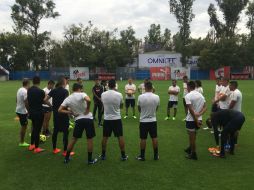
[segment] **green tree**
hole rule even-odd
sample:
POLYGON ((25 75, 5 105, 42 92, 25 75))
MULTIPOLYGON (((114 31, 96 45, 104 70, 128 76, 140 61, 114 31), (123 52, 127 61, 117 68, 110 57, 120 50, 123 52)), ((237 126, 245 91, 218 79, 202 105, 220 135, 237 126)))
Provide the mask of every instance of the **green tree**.
POLYGON ((44 55, 44 51, 40 52, 40 51, 43 46, 45 41, 48 40, 49 32, 45 31, 46 32, 39 33, 40 23, 42 19, 49 18, 55 18, 59 16, 59 13, 54 11, 55 7, 55 3, 51 0, 15 0, 15 4, 11 7, 12 11, 12 12, 11 16, 16 28, 15 31, 19 31, 17 32, 20 33, 24 31, 28 32, 32 37, 33 41, 33 63, 36 70, 38 70, 42 66, 41 62, 44 56, 40 57, 40 55, 44 55))
POLYGON ((250 37, 253 38, 254 36, 254 2, 250 2, 252 3, 249 3, 246 13, 246 14, 248 17, 247 27, 250 29, 250 37))
POLYGON ((148 34, 145 38, 145 51, 148 52, 152 51, 161 50, 163 47, 162 43, 161 28, 160 24, 156 25, 157 24, 151 24, 149 30, 148 29, 148 34))

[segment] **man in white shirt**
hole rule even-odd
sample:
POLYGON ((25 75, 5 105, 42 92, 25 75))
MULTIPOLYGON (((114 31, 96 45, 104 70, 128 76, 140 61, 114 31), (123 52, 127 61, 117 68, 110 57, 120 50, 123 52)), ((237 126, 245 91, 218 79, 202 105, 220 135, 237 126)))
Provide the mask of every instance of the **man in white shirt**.
POLYGON ((91 101, 89 96, 85 93, 82 92, 82 88, 83 88, 81 84, 75 83, 73 86, 73 93, 68 97, 67 97, 61 105, 58 111, 60 113, 73 115, 75 120, 75 127, 73 133, 73 137, 67 148, 67 154, 66 154, 64 162, 67 163, 70 161, 70 155, 78 139, 81 138, 84 130, 86 131, 87 142, 88 158, 88 164, 95 164, 97 161, 97 159, 92 159, 93 145, 93 139, 95 136, 95 130, 94 126, 92 113, 90 111, 90 105, 91 101))
POLYGON ((143 83, 140 84, 138 88, 138 92, 141 94, 144 94, 145 92, 145 83, 149 81, 148 79, 145 79, 143 83))
POLYGON ((176 85, 177 81, 176 80, 172 80, 172 86, 170 86, 168 90, 169 98, 168 104, 167 107, 167 118, 166 116, 165 120, 169 120, 170 118, 170 109, 173 108, 174 108, 174 115, 172 119, 175 120, 176 115, 177 111, 178 99, 178 95, 180 91, 180 90, 179 86, 176 85))
POLYGON ((145 90, 146 92, 138 97, 138 109, 140 113, 140 127, 139 125, 140 133, 140 139, 141 139, 140 143, 140 147, 141 151, 139 157, 138 155, 137 160, 144 161, 145 161, 145 155, 146 141, 148 134, 149 133, 152 140, 154 152, 154 160, 158 160, 159 159, 158 150, 157 129, 157 125, 156 112, 160 103, 160 101, 159 96, 154 94, 153 91, 153 86, 151 82, 147 82, 146 84, 145 82, 145 90))
POLYGON ((22 147, 27 147, 30 145, 24 141, 27 127, 28 123, 28 112, 26 108, 26 104, 25 101, 27 98, 27 89, 29 88, 30 84, 29 80, 25 79, 24 79, 22 83, 24 85, 17 91, 16 102, 16 113, 19 119, 20 125, 21 125, 20 134, 20 141, 19 146, 22 147))
POLYGON ((219 109, 222 110, 229 109, 230 94, 231 94, 229 87, 229 79, 225 78, 223 78, 222 83, 222 85, 221 90, 217 99, 217 100, 214 101, 215 105, 217 103, 219 103, 219 109))
MULTIPOLYGON (((184 76, 183 79, 183 102, 185 113, 186 116, 188 112, 188 109, 186 104, 185 97, 188 93, 187 85, 188 81, 188 77, 186 76, 184 76)), ((185 121, 185 119, 182 120, 185 121)))
POLYGON ((116 85, 116 81, 115 80, 111 80, 108 82, 109 90, 103 93, 102 94, 101 98, 104 108, 104 117, 103 130, 102 149, 102 153, 100 156, 101 160, 105 160, 106 158, 106 148, 108 139, 111 135, 113 131, 115 137, 119 138, 118 139, 119 145, 121 152, 121 160, 125 162, 128 158, 128 157, 125 153, 125 144, 123 136, 123 129, 120 110, 123 106, 123 95, 115 90, 116 85))
MULTIPOLYGON (((49 127, 49 123, 51 118, 52 112, 52 107, 47 106, 49 105, 43 104, 44 118, 42 129, 42 134, 48 137, 49 137, 51 133, 50 134, 49 127)), ((42 90, 44 91, 46 96, 47 96, 54 87, 55 83, 53 80, 50 80, 48 83, 47 87, 46 87, 42 90)), ((49 101, 52 106, 52 98, 51 98, 47 101, 49 101)))
POLYGON ((125 101, 126 110, 126 114, 124 118, 125 120, 128 116, 128 108, 131 107, 133 111, 133 118, 136 119, 135 112, 135 96, 136 90, 136 86, 137 85, 133 84, 132 78, 128 79, 128 84, 125 85, 125 92, 126 96, 125 101))
POLYGON ((238 89, 238 85, 237 81, 231 81, 229 87, 231 91, 230 100, 229 109, 232 109, 237 111, 242 112, 242 94, 240 90, 238 89))
POLYGON ((202 116, 205 112, 207 108, 206 107, 205 99, 202 94, 198 93, 200 92, 195 91, 195 84, 193 81, 189 81, 187 85, 188 91, 189 92, 185 97, 186 104, 188 109, 188 113, 186 117, 186 127, 188 132, 189 138, 189 146, 185 151, 188 155, 185 157, 189 159, 197 160, 196 147, 196 131, 199 129, 202 122, 202 116))

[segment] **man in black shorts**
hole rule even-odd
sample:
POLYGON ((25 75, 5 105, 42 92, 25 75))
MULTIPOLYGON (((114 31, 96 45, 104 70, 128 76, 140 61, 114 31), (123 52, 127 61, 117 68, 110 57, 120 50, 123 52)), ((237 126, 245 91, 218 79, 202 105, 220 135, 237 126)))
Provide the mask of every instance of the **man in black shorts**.
POLYGON ((36 75, 33 79, 33 86, 27 90, 27 99, 28 111, 30 118, 32 121, 32 126, 31 143, 29 147, 29 148, 30 151, 34 150, 34 153, 39 153, 43 151, 45 150, 40 148, 39 147, 40 133, 41 131, 44 118, 44 115, 43 108, 42 104, 46 104, 50 106, 52 105, 47 101, 44 101, 45 96, 45 92, 39 88, 40 84, 40 78, 37 76, 36 75))
POLYGON ((27 98, 27 91, 30 85, 30 81, 26 79, 24 79, 22 83, 23 83, 23 86, 17 91, 16 104, 16 113, 19 119, 20 125, 21 125, 20 134, 20 141, 19 146, 22 147, 28 147, 29 145, 29 144, 25 142, 25 136, 28 123, 28 113, 26 107, 25 101, 27 98))
POLYGON ((154 94, 153 91, 153 86, 151 82, 147 82, 146 84, 145 82, 145 93, 139 96, 138 99, 138 109, 140 113, 140 139, 141 139, 140 143, 140 147, 141 151, 140 154, 137 158, 137 160, 144 161, 145 161, 145 156, 146 140, 149 132, 151 138, 152 138, 154 153, 154 160, 158 160, 159 159, 158 150, 157 129, 157 125, 156 112, 160 103, 160 101, 159 96, 154 94))
POLYGON ((67 148, 67 153, 65 157, 64 162, 67 163, 70 161, 70 156, 75 144, 80 137, 81 139, 84 129, 86 132, 87 141, 88 159, 88 164, 94 164, 98 161, 97 160, 92 158, 93 148, 93 139, 95 136, 95 131, 92 114, 90 111, 90 105, 91 101, 89 97, 86 93, 82 92, 82 85, 75 83, 73 86, 73 93, 68 97, 67 97, 61 105, 59 109, 58 108, 59 113, 73 115, 75 118, 75 127, 73 133, 73 137, 67 148))
POLYGON ((219 137, 218 127, 222 127, 223 129, 221 133, 221 150, 219 156, 222 158, 226 157, 225 156, 225 146, 229 138, 230 150, 230 154, 234 155, 235 144, 237 136, 237 132, 241 129, 245 121, 245 116, 241 112, 234 110, 221 110, 223 111, 216 112, 211 114, 211 122, 213 126, 214 130, 215 139, 218 139, 219 137))
POLYGON ((128 108, 130 107, 132 108, 133 118, 136 119, 135 112, 135 96, 136 90, 136 86, 137 85, 133 84, 132 78, 128 79, 128 84, 125 85, 125 92, 126 96, 125 101, 126 111, 126 115, 124 116, 125 120, 128 116, 128 108))
POLYGON ((98 79, 96 79, 95 82, 95 84, 92 90, 93 94, 94 106, 93 112, 93 116, 94 120, 96 117, 96 113, 98 108, 98 126, 101 127, 102 127, 102 122, 101 124, 102 119, 103 107, 103 105, 101 101, 101 95, 103 92, 103 88, 100 84, 98 79))
POLYGON ((104 108, 104 117, 103 132, 102 149, 102 153, 100 157, 102 161, 106 159, 106 148, 108 139, 111 135, 113 131, 115 137, 119 138, 118 139, 119 145, 121 152, 121 160, 125 162, 128 158, 128 157, 125 153, 125 144, 123 136, 123 128, 121 118, 120 108, 124 107, 123 106, 123 98, 122 94, 116 91, 115 88, 116 84, 115 80, 110 80, 108 86, 109 86, 109 90, 108 91, 103 93, 102 96, 102 101, 104 108))

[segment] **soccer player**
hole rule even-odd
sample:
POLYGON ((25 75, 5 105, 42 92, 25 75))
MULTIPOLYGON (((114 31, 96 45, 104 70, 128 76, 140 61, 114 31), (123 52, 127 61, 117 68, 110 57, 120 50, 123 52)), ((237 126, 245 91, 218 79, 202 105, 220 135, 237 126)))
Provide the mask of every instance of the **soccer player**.
POLYGON ((136 119, 135 112, 135 96, 136 90, 136 86, 137 85, 133 84, 132 78, 128 79, 128 84, 126 84, 125 89, 126 98, 125 98, 126 114, 124 117, 124 119, 128 118, 128 108, 131 106, 133 113, 133 118, 136 119))
MULTIPOLYGON (((146 78, 143 83, 139 85, 138 90, 138 91, 140 94, 144 94, 145 92, 145 83, 150 81, 148 80, 150 79, 146 78)), ((155 93, 155 88, 153 85, 153 93, 155 93)))
POLYGON ((101 127, 102 127, 102 119, 103 109, 103 105, 101 100, 101 96, 104 91, 102 86, 101 86, 99 81, 97 78, 95 81, 95 84, 92 90, 93 94, 94 105, 93 112, 93 116, 94 120, 96 117, 96 113, 98 108, 98 126, 101 127))
POLYGON ((189 138, 189 146, 185 151, 188 155, 185 157, 189 159, 197 160, 196 147, 196 134, 198 129, 199 129, 202 122, 202 116, 205 112, 207 110, 206 106, 205 99, 202 94, 198 93, 200 92, 195 91, 195 82, 191 81, 187 83, 187 88, 189 93, 185 96, 185 99, 188 110, 188 113, 186 117, 186 127, 188 132, 189 138))
POLYGON ((50 106, 52 105, 47 101, 44 101, 45 96, 45 92, 39 88, 40 84, 40 77, 36 76, 34 77, 33 78, 33 86, 28 89, 27 93, 27 97, 26 104, 27 102, 29 116, 32 121, 32 125, 31 142, 29 149, 30 151, 34 150, 34 153, 39 153, 44 151, 45 150, 39 147, 40 133, 42 128, 44 117, 43 106, 41 105, 46 104, 50 106))
POLYGON ((172 80, 172 86, 170 86, 168 90, 169 98, 168 104, 167 107, 167 118, 166 116, 165 120, 169 120, 170 118, 170 109, 173 108, 174 108, 174 115, 172 119, 175 120, 176 118, 177 109, 178 101, 178 94, 180 93, 180 89, 179 86, 175 85, 177 84, 177 81, 176 80, 172 80))
POLYGON ((214 104, 219 103, 219 109, 222 110, 229 109, 230 94, 231 94, 229 87, 229 79, 225 78, 223 78, 222 81, 222 85, 221 90, 219 94, 219 97, 214 102, 214 104))
POLYGON ((20 131, 20 141, 19 146, 22 147, 28 147, 29 145, 29 144, 25 142, 25 136, 27 128, 28 122, 28 113, 26 107, 25 101, 27 98, 27 91, 30 86, 30 81, 26 79, 24 79, 22 83, 24 85, 17 91, 16 102, 16 113, 19 119, 19 121, 21 126, 20 131))
POLYGON ((95 136, 95 131, 92 114, 90 111, 90 105, 91 101, 90 98, 86 93, 82 92, 82 85, 75 83, 73 86, 73 92, 70 96, 66 98, 59 108, 58 111, 60 113, 72 115, 75 117, 75 127, 73 133, 73 137, 67 148, 67 153, 64 160, 64 163, 68 163, 70 160, 70 156, 73 149, 78 139, 82 137, 82 134, 85 129, 86 133, 87 140, 88 160, 88 164, 94 164, 98 161, 97 160, 92 158, 93 148, 93 139, 95 136))
POLYGON ((195 90, 202 94, 203 94, 202 82, 200 80, 196 80, 195 82, 196 88, 195 90))
MULTIPOLYGON (((188 77, 186 76, 184 76, 183 79, 183 102, 185 113, 186 116, 188 112, 188 109, 186 104, 185 97, 188 93, 187 85, 188 81, 188 77)), ((184 121, 186 120, 184 119, 183 119, 184 121)))
POLYGON ((119 138, 118 139, 119 145, 121 152, 121 160, 125 162, 128 158, 128 157, 125 153, 125 144, 123 136, 123 129, 120 110, 123 106, 123 98, 122 94, 116 91, 115 92, 115 87, 116 83, 115 80, 110 80, 108 84, 109 88, 109 90, 108 91, 103 93, 102 96, 102 101, 104 108, 104 117, 103 130, 102 149, 102 153, 100 156, 101 160, 105 160, 106 158, 106 148, 108 139, 111 135, 113 131, 115 137, 119 138))
POLYGON ((58 113, 58 110, 60 106, 67 97, 68 97, 69 93, 65 88, 67 83, 66 79, 64 77, 60 77, 62 78, 59 78, 57 83, 56 88, 50 91, 46 98, 46 100, 52 99, 53 120, 54 126, 52 138, 53 152, 55 154, 57 154, 62 151, 61 150, 57 148, 57 137, 59 132, 63 132, 63 143, 64 147, 63 151, 63 155, 66 156, 67 151, 68 139, 69 129, 68 131, 69 125, 69 119, 68 115, 64 114, 58 113))
POLYGON ((229 87, 231 91, 230 98, 229 110, 230 109, 231 109, 241 112, 242 110, 242 94, 240 90, 238 88, 238 82, 236 81, 231 81, 229 87))
MULTIPOLYGON (((43 125, 42 130, 43 128, 42 134, 48 137, 49 137, 51 133, 50 134, 49 127, 49 123, 51 118, 52 108, 49 106, 45 104, 43 104, 44 118, 43 125)), ((46 87, 43 89, 45 93, 46 97, 54 87, 55 83, 53 80, 50 80, 48 83, 47 87, 46 87)), ((50 104, 52 104, 52 99, 49 99, 50 104)))
POLYGON ((137 160, 144 161, 145 161, 145 157, 146 141, 148 134, 149 133, 152 140, 154 152, 154 160, 158 160, 159 159, 158 150, 157 129, 157 125, 156 112, 158 109, 160 102, 159 96, 154 94, 153 91, 153 86, 151 82, 147 82, 146 84, 145 82, 145 90, 146 92, 138 97, 138 109, 140 113, 140 127, 139 125, 140 133, 140 140, 141 138, 140 145, 140 154, 137 158, 137 160))
POLYGON ((221 126, 222 126, 223 129, 221 133, 221 150, 219 155, 215 155, 215 156, 219 156, 222 158, 226 157, 225 156, 225 146, 227 142, 228 138, 229 139, 230 147, 230 154, 234 154, 235 143, 237 135, 237 133, 241 128, 244 122, 245 122, 245 118, 243 114, 241 112, 233 110, 231 110, 227 109, 229 110, 224 110, 211 114, 211 121, 214 128, 214 130, 215 138, 219 136, 218 127, 221 126))

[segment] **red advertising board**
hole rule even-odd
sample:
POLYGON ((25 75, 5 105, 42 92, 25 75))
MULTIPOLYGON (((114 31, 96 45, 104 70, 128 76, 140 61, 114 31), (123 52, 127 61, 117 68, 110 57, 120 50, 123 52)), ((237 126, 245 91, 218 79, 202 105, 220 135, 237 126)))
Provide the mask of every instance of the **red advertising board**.
POLYGON ((216 70, 212 69, 210 71, 210 80, 215 80, 216 78, 223 77, 230 78, 230 67, 226 66, 228 67, 223 67, 216 70))
POLYGON ((151 80, 170 80, 171 78, 171 71, 170 67, 151 67, 150 70, 150 74, 151 80))

